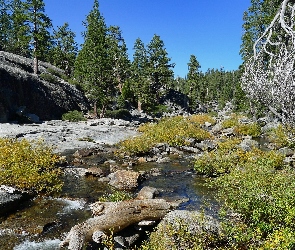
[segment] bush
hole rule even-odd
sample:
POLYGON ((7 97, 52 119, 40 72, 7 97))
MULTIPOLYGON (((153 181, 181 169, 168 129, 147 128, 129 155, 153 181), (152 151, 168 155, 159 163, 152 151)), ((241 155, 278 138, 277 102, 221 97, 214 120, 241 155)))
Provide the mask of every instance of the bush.
POLYGON ((210 173, 219 173, 219 178, 209 179, 209 186, 215 188, 220 201, 223 206, 224 211, 230 211, 240 215, 235 220, 224 217, 224 228, 226 237, 229 245, 234 249, 277 249, 291 249, 290 246, 294 246, 295 238, 289 233, 295 230, 295 209, 294 192, 295 184, 294 182, 295 174, 294 170, 284 164, 284 156, 276 151, 263 151, 256 149, 246 152, 239 149, 234 142, 229 140, 225 145, 220 144, 216 151, 205 154, 196 160, 195 167, 198 172, 206 171, 210 173), (213 167, 209 168, 208 165, 213 167))
POLYGON ((148 123, 140 126, 138 130, 143 133, 143 134, 135 138, 125 140, 119 143, 119 152, 124 152, 136 155, 146 153, 157 143, 167 143, 172 146, 181 146, 186 145, 188 138, 193 138, 199 141, 212 138, 211 137, 210 133, 200 128, 200 124, 193 122, 188 118, 179 116, 171 118, 165 118, 161 120, 157 124, 153 123, 148 123))
POLYGON ((52 153, 52 148, 48 147, 41 141, 36 141, 30 142, 24 139, 20 141, 13 139, 0 139, 0 185, 9 185, 21 189, 36 192, 45 192, 50 193, 60 191, 62 186, 62 182, 59 178, 61 174, 61 170, 55 166, 60 161, 60 157, 52 153))
POLYGON ((242 117, 244 116, 236 114, 232 114, 230 118, 223 121, 221 125, 223 126, 221 127, 225 129, 228 128, 234 128, 234 133, 237 135, 249 135, 253 137, 257 137, 261 135, 261 128, 258 123, 241 124, 239 121, 240 118, 244 118, 242 117))
POLYGON ((71 122, 85 121, 87 120, 83 115, 83 113, 76 110, 72 111, 70 111, 62 115, 62 120, 65 121, 67 120, 71 122))
POLYGON ((114 111, 107 110, 106 113, 106 117, 117 119, 130 119, 131 117, 131 116, 130 112, 126 109, 121 109, 117 110, 112 110, 114 111))
POLYGON ((47 73, 44 73, 44 72, 40 74, 40 78, 41 78, 46 81, 52 83, 56 84, 57 83, 59 82, 58 78, 55 76, 51 74, 47 73))
POLYGON ((110 194, 106 194, 99 198, 99 201, 102 202, 117 202, 127 200, 129 200, 133 198, 131 193, 127 192, 128 191, 115 190, 110 194))

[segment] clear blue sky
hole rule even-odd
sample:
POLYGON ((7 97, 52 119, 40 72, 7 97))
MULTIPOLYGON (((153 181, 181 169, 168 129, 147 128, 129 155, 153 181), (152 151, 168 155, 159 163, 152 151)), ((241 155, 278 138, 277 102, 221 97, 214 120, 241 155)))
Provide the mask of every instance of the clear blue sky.
MULTIPOLYGON (((105 19, 107 25, 116 25, 121 28, 131 59, 133 54, 132 50, 135 40, 139 37, 146 44, 150 42, 154 34, 159 35, 164 42, 167 51, 172 63, 176 64, 174 69, 175 77, 179 76, 184 77, 188 71, 187 63, 189 62, 190 55, 194 54, 201 65, 201 70, 205 71, 209 68, 218 68, 223 67, 228 71, 237 69, 242 62, 239 53, 241 42, 243 18, 243 12, 247 10, 250 5, 250 0, 147 0, 99 0, 100 11, 105 19)), ((70 29, 76 33, 76 40, 79 44, 84 43, 80 33, 86 29, 82 24, 86 17, 93 7, 93 0, 44 0, 45 4, 45 11, 52 21, 54 27, 61 26, 66 22, 70 24, 70 29)))

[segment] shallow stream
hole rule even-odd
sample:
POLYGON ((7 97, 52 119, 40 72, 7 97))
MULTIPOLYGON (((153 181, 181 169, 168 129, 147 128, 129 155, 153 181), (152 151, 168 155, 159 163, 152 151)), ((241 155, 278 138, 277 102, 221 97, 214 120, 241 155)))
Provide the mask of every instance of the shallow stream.
MULTIPOLYGON (((52 197, 39 197, 24 203, 18 211, 5 218, 1 218, 0 229, 0 250, 49 250, 58 249, 59 244, 71 227, 91 217, 89 208, 89 204, 98 200, 103 194, 110 193, 112 190, 108 184, 103 182, 99 182, 97 178, 91 176, 81 177, 74 175, 66 175, 64 189, 58 198, 52 197)), ((190 169, 189 158, 177 158, 166 164, 147 163, 134 166, 134 169, 140 171, 157 168, 162 170, 162 174, 158 176, 153 176, 142 182, 136 192, 144 186, 150 186, 158 188, 160 193, 159 196, 168 200, 188 198, 188 201, 182 204, 179 209, 185 209, 189 210, 202 209, 211 214, 216 212, 217 204, 214 199, 213 191, 204 186, 205 179, 194 175, 190 169)), ((90 245, 87 249, 92 249, 90 245)))

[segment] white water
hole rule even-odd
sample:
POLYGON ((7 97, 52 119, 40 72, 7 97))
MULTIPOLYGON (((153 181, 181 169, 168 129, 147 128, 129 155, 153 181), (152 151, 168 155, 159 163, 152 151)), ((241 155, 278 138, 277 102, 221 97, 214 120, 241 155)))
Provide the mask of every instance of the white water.
POLYGON ((38 242, 32 241, 34 242, 26 241, 18 245, 13 248, 13 250, 56 250, 60 249, 59 246, 59 244, 62 242, 58 239, 53 239, 55 240, 47 240, 43 242, 38 242))
POLYGON ((85 208, 86 201, 82 199, 77 200, 73 200, 61 198, 57 198, 56 200, 61 201, 65 204, 65 207, 63 209, 63 213, 68 213, 72 210, 81 210, 85 208))

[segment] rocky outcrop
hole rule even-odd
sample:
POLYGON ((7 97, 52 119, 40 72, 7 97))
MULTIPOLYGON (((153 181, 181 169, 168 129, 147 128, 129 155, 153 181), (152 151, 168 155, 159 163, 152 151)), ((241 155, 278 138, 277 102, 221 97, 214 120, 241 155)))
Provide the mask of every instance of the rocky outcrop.
POLYGON ((40 62, 39 68, 41 75, 34 75, 32 71, 33 60, 6 52, 0 51, 0 122, 6 122, 10 120, 14 120, 18 118, 16 114, 20 107, 26 107, 27 112, 38 116, 42 120, 60 119, 63 113, 72 110, 89 110, 89 103, 81 91, 77 90, 75 86, 66 82, 59 77, 62 73, 61 70, 47 63, 40 62), (44 76, 47 76, 46 81, 44 76))

